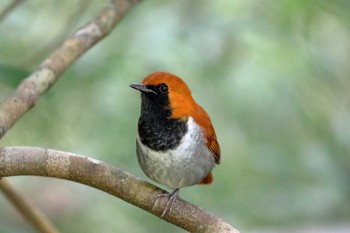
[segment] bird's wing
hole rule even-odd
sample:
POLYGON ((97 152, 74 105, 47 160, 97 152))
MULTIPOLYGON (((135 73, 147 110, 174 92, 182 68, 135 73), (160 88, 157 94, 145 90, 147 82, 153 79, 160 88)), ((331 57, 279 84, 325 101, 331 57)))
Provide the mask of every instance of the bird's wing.
POLYGON ((201 107, 202 106, 197 105, 198 107, 195 112, 194 117, 196 122, 203 128, 207 146, 212 153, 215 159, 216 164, 220 164, 220 147, 218 143, 215 131, 212 125, 209 117, 205 110, 201 107))

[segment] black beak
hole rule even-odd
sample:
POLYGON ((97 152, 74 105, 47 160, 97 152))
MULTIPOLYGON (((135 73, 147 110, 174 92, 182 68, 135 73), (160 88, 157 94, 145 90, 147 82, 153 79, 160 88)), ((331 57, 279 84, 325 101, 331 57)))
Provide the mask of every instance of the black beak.
POLYGON ((134 89, 138 90, 142 92, 148 93, 152 93, 157 94, 156 92, 150 89, 145 85, 144 84, 140 84, 134 83, 136 84, 130 84, 129 86, 134 89))

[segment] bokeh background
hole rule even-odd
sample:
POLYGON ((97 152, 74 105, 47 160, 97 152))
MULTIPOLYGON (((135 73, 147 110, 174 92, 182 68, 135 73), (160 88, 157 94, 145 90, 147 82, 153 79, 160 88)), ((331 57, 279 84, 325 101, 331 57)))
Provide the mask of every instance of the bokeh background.
MULTIPOLYGON (((145 1, 133 8, 110 35, 81 57, 61 78, 45 96, 0 140, 0 146, 17 145, 40 146, 83 154, 107 162, 148 180, 138 166, 135 153, 135 137, 140 104, 140 94, 128 87, 129 83, 139 82, 148 74, 155 71, 169 71, 182 77, 190 87, 196 100, 207 110, 215 127, 222 150, 222 163, 214 169, 214 183, 209 186, 195 186, 181 190, 181 197, 217 215, 244 232, 350 232, 350 13, 350 1, 258 0, 236 0, 168 1, 145 1)), ((98 13, 106 1, 30 0, 24 2, 0 22, 0 99, 4 99, 13 92, 19 82, 31 73, 62 40, 98 13)), ((34 177, 13 177, 8 179, 18 190, 38 205, 63 232, 184 232, 148 213, 107 194, 83 185, 57 179, 34 177)), ((5 198, 0 194, 0 232, 36 232, 22 218, 5 198)), ((0 10, 12 1, 1 0, 0 10)))

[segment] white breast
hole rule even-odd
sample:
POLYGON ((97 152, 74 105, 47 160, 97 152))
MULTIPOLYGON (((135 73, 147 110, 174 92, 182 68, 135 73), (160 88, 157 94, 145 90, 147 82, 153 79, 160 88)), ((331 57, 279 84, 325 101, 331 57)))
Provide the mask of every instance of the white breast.
POLYGON ((164 152, 155 151, 142 144, 137 136, 137 153, 140 166, 147 176, 158 183, 162 184, 174 189, 198 184, 213 168, 215 164, 214 157, 206 145, 201 127, 190 117, 188 120, 187 125, 188 130, 180 142, 179 146, 175 149, 164 152))

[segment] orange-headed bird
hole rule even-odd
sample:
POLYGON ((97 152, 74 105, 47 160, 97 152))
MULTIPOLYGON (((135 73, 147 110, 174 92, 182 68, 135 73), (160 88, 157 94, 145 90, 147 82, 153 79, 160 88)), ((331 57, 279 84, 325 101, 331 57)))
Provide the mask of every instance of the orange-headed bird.
POLYGON ((141 84, 131 84, 130 87, 140 91, 142 100, 141 107, 141 114, 138 122, 137 149, 137 154, 139 165, 147 176, 151 179, 174 190, 171 194, 162 194, 157 197, 170 195, 168 201, 161 216, 161 219, 171 208, 173 203, 178 195, 179 189, 197 184, 209 184, 213 180, 211 172, 215 164, 220 164, 220 149, 215 132, 210 119, 205 110, 198 104, 194 100, 188 87, 184 81, 175 75, 164 72, 157 72, 149 75, 143 80, 141 84))

